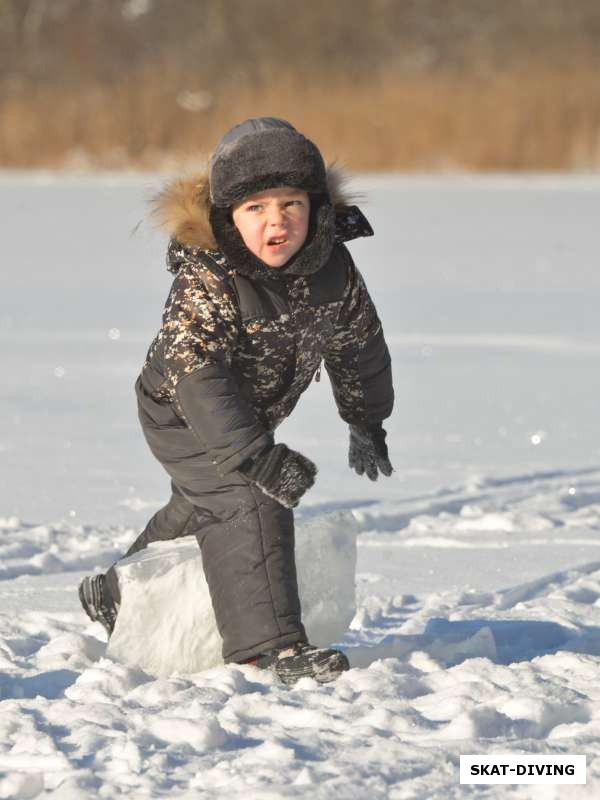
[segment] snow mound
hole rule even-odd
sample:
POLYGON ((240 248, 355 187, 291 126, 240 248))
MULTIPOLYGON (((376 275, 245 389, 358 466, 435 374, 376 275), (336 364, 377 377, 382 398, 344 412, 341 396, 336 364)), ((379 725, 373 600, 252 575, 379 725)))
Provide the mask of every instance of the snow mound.
MULTIPOLYGON (((87 797, 100 784, 106 797, 132 796, 324 798, 339 794, 340 787, 354 787, 344 798, 425 798, 435 800, 458 796, 458 753, 530 752, 555 754, 585 752, 589 758, 586 793, 564 795, 570 798, 597 797, 599 780, 595 765, 600 757, 600 691, 598 682, 600 629, 600 565, 590 563, 502 591, 468 592, 461 587, 423 596, 366 597, 343 641, 354 667, 327 687, 306 678, 293 687, 282 686, 270 674, 245 665, 220 666, 193 674, 157 678, 106 657, 103 643, 90 635, 101 627, 88 622, 81 611, 53 613, 50 593, 46 611, 0 616, 0 652, 5 660, 0 675, 0 798, 87 797)), ((516 788, 511 797, 532 800, 531 787, 516 788)), ((490 800, 505 800, 506 787, 491 787, 490 800)), ((332 537, 346 535, 340 525, 332 527, 332 537)))
POLYGON ((28 575, 32 576, 70 571, 91 570, 99 567, 107 567, 117 558, 136 535, 133 529, 120 526, 93 526, 64 521, 37 525, 24 522, 15 516, 0 518, 0 582, 28 575))
MULTIPOLYGON (((103 796, 159 797, 296 798, 353 798, 442 800, 458 796, 458 753, 587 753, 588 771, 584 793, 560 793, 571 800, 598 797, 600 746, 600 563, 592 562, 502 590, 470 591, 460 587, 417 595, 365 596, 342 643, 354 667, 326 687, 306 678, 291 688, 278 683, 271 674, 246 665, 219 666, 194 674, 155 678, 142 671, 106 657, 106 644, 96 638, 102 627, 89 621, 76 605, 77 574, 65 574, 72 602, 70 611, 55 588, 56 576, 18 578, 15 585, 31 589, 40 611, 0 612, 0 798, 88 798, 101 786, 103 796)), ((326 553, 321 519, 315 528, 300 529, 300 538, 317 563, 326 553)), ((354 535, 329 519, 331 538, 351 547, 354 535)), ((509 796, 523 800, 547 797, 516 786, 509 796)), ((489 800, 505 800, 507 787, 490 787, 489 800)))
MULTIPOLYGON (((106 653, 110 658, 157 676, 193 673, 222 664, 221 638, 218 632, 196 538, 189 537, 177 542, 158 542, 120 564, 118 570, 123 603, 106 653)), ((327 645, 342 638, 355 614, 355 585, 357 525, 351 514, 342 512, 312 519, 296 527, 296 559, 303 620, 310 642, 319 645, 327 645)))

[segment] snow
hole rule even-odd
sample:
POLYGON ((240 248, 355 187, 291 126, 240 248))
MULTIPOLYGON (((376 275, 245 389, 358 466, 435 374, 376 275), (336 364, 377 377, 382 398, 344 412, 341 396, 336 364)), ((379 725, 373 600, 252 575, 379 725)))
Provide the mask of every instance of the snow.
MULTIPOLYGON (((82 575, 107 567, 128 546, 169 493, 168 479, 151 457, 138 429, 132 385, 160 317, 170 278, 163 268, 165 240, 144 225, 131 237, 160 178, 152 175, 86 177, 0 174, 0 212, 5 224, 0 321, 3 385, 0 406, 0 798, 56 797, 315 798, 592 798, 600 791, 600 429, 597 423, 600 274, 597 269, 597 214, 600 179, 594 176, 364 177, 358 183, 377 237, 350 245, 379 308, 393 356, 397 406, 387 425, 394 475, 373 484, 352 474, 346 466, 347 432, 335 413, 327 380, 313 385, 279 437, 319 463, 319 478, 298 512, 298 562, 319 570, 302 585, 308 609, 321 603, 341 630, 322 630, 348 654, 352 669, 326 687, 306 679, 290 689, 252 667, 214 666, 156 676, 110 651, 101 625, 90 623, 78 606, 76 590, 82 575), (587 754, 587 786, 459 786, 460 753, 587 754)), ((191 557, 194 540, 176 545, 191 557)), ((198 565, 198 555, 181 563, 198 565)))

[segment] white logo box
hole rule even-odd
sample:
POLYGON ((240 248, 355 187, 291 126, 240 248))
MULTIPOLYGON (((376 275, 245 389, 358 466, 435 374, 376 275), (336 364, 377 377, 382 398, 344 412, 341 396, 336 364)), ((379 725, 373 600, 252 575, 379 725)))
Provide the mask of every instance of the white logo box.
POLYGON ((519 754, 471 755, 460 755, 460 784, 586 784, 586 755, 535 755, 519 754))

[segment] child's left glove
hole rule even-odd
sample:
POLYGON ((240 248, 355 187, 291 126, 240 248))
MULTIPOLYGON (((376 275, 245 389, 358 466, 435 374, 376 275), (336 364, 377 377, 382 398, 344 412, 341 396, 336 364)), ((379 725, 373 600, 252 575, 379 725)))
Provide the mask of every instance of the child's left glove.
POLYGON ((359 475, 366 473, 369 479, 373 481, 377 480, 379 472, 387 477, 391 476, 393 469, 388 456, 388 450, 385 440, 387 435, 380 422, 369 426, 360 426, 350 425, 349 466, 359 475))
POLYGON ((253 482, 266 494, 288 508, 297 506, 303 494, 314 484, 317 468, 313 462, 301 454, 288 448, 285 444, 277 444, 264 451, 259 455, 247 461, 240 467, 240 471, 253 482))

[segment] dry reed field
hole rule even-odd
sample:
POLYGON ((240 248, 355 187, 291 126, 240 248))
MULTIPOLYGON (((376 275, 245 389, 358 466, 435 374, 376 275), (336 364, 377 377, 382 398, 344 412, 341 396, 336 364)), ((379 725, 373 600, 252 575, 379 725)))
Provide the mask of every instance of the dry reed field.
POLYGON ((600 4, 586 0, 508 0, 502 6, 490 0, 385 0, 332 0, 327 4, 307 0, 299 13, 297 3, 232 0, 103 0, 5 0, 0 7, 0 166, 13 168, 150 169, 193 168, 204 163, 223 130, 241 119, 262 114, 286 117, 318 142, 326 155, 356 170, 586 170, 600 168, 600 4))

